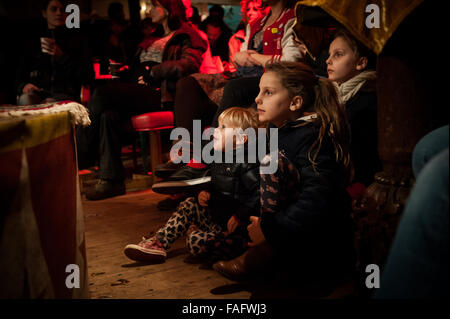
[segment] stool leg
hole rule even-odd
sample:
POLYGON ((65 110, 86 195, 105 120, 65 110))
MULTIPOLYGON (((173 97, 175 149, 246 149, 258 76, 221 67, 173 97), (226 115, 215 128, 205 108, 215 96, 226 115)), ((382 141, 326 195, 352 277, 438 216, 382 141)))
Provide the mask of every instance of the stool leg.
POLYGON ((150 147, 149 140, 149 135, 145 132, 139 132, 140 141, 141 149, 141 157, 143 162, 142 167, 143 165, 143 171, 146 175, 148 173, 147 172, 151 171, 151 167, 149 167, 149 150, 150 152, 149 145, 150 147))
POLYGON ((136 150, 137 138, 135 133, 134 132, 132 148, 132 152, 133 166, 134 172, 137 172, 137 157, 136 150))
POLYGON ((154 173, 156 166, 162 163, 162 155, 161 144, 160 131, 151 131, 149 132, 150 144, 150 161, 151 167, 153 184, 154 183, 156 182, 156 177, 154 173))

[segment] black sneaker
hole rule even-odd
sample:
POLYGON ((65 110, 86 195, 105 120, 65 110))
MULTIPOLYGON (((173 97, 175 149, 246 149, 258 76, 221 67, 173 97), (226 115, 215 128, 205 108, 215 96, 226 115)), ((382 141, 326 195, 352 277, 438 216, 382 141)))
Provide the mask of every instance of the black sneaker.
POLYGON ((176 164, 169 160, 168 162, 158 165, 155 169, 154 174, 155 176, 163 179, 167 179, 179 169, 183 167, 186 164, 181 162, 177 164, 176 164))
POLYGON ((123 195, 126 193, 125 183, 122 181, 113 181, 100 179, 98 183, 95 186, 93 190, 86 192, 86 198, 93 201, 100 200, 112 197, 123 195))
POLYGON ((167 180, 153 185, 152 190, 157 193, 164 194, 190 193, 199 191, 205 188, 211 181, 210 170, 208 167, 202 169, 198 169, 187 166, 184 166, 169 177, 167 180))

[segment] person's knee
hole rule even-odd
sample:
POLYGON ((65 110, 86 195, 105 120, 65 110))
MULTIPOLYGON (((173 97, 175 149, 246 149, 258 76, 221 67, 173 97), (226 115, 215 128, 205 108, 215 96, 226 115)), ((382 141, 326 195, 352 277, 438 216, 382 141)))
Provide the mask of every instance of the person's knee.
POLYGON ((422 138, 416 145, 413 152, 412 161, 412 166, 414 174, 417 177, 420 172, 427 162, 436 155, 448 146, 449 138, 449 127, 448 125, 437 129, 429 133, 422 138))
POLYGON ((196 79, 190 76, 186 76, 188 77, 184 77, 177 81, 176 88, 176 92, 190 92, 193 86, 195 86, 197 82, 196 79))

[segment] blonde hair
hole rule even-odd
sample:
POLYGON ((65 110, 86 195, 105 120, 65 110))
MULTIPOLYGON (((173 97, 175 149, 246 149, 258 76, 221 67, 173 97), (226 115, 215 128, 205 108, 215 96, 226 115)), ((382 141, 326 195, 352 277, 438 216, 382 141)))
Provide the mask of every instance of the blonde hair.
POLYGON ((245 131, 248 128, 252 128, 257 129, 259 126, 258 115, 255 110, 251 108, 231 107, 222 112, 219 116, 218 121, 224 123, 224 122, 228 124, 234 128, 240 128, 245 131))

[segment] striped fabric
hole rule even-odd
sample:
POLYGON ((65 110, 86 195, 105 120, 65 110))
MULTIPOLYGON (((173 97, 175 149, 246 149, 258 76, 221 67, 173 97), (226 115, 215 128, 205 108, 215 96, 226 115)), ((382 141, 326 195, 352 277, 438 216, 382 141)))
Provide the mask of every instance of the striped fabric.
MULTIPOLYGON (((67 110, 62 112, 21 116, 0 117, 0 230, 0 298, 89 298, 85 247, 83 214, 79 189, 73 120, 73 116, 67 110), (80 272, 80 288, 67 289, 66 280, 71 273, 66 273, 66 267, 71 264, 78 264, 80 272)), ((35 110, 51 109, 52 106, 35 106, 35 110)), ((20 111, 11 109, 7 112, 20 111)))

